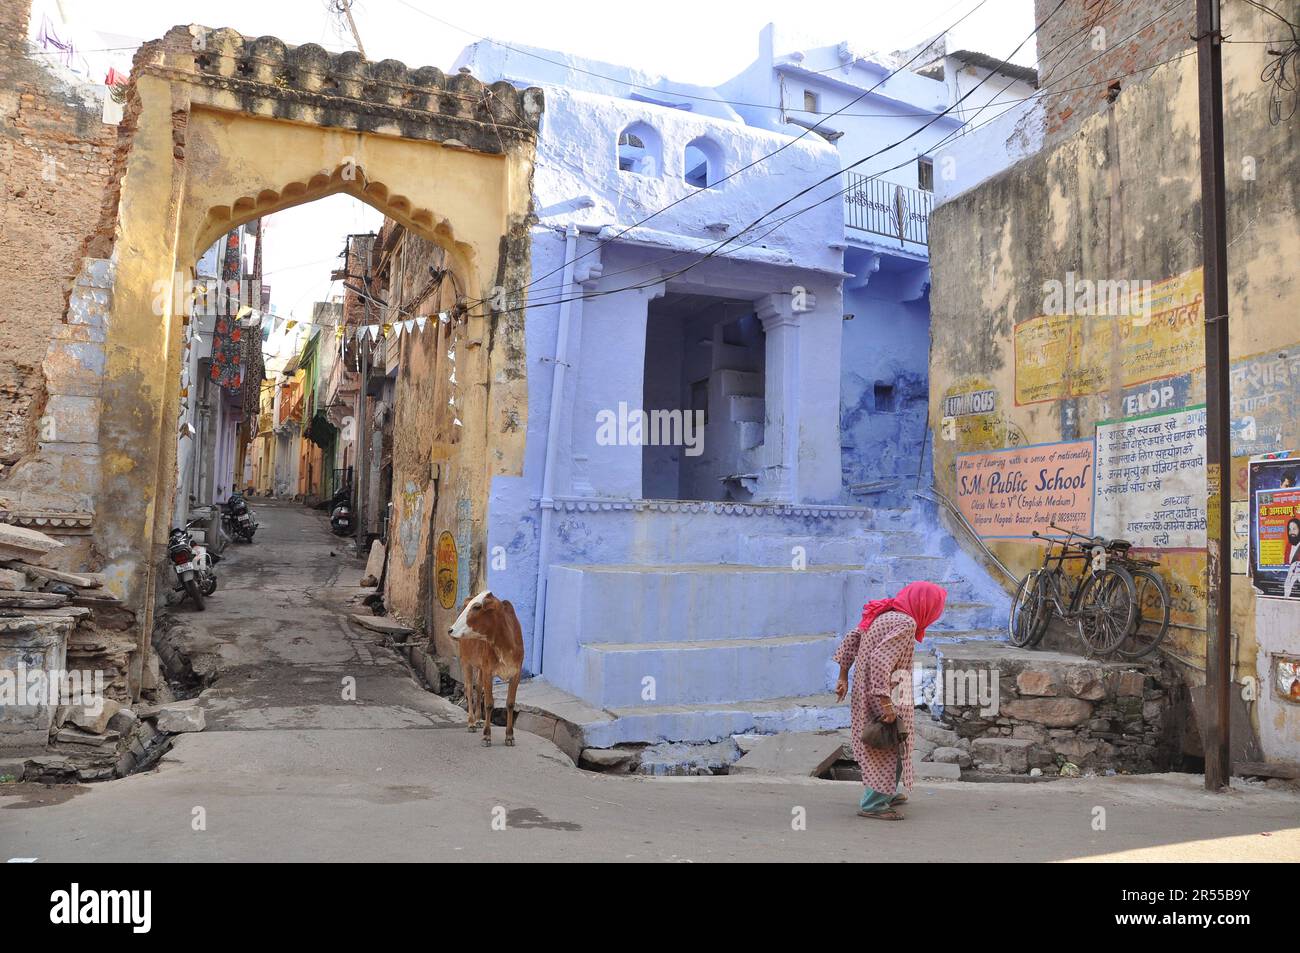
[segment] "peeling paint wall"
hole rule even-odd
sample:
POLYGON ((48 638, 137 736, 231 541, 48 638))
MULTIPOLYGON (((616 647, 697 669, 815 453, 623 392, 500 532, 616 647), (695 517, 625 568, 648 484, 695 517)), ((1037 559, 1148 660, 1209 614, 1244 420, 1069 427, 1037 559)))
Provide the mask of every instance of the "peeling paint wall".
MULTIPOLYGON (((1114 104, 1078 121, 1076 130, 1054 146, 936 209, 931 226, 933 274, 930 408, 936 488, 957 501, 956 467, 960 453, 1093 438, 1099 421, 1197 405, 1204 401, 1203 310, 1190 310, 1173 324, 1112 321, 1122 334, 1089 338, 1110 341, 1109 350, 1078 348, 1036 353, 1024 324, 1046 314, 1048 283, 1068 278, 1157 282, 1182 275, 1199 292, 1200 233, 1196 60, 1191 56, 1153 70, 1146 81, 1125 88, 1114 104), (1143 365, 1159 372, 1156 380, 1136 380, 1143 365)), ((1300 253, 1300 164, 1295 121, 1274 126, 1268 122, 1268 89, 1259 80, 1268 56, 1261 44, 1225 45, 1231 357, 1238 368, 1300 343, 1300 275, 1289 265, 1300 253)), ((1196 672, 1204 663, 1204 553, 1192 549, 1160 551, 1178 619, 1165 644, 1196 672)), ((1267 617, 1246 576, 1233 576, 1233 627, 1237 642, 1236 677, 1256 675, 1260 642, 1279 639, 1297 649, 1300 630, 1262 631, 1267 617)), ((993 540, 989 546, 1017 574, 1039 564, 1042 546, 1031 540, 993 540)), ((1267 19, 1240 4, 1225 5, 1225 31, 1243 36, 1268 36, 1267 19)), ((1269 758, 1300 758, 1300 736, 1273 733, 1269 758)), ((1300 422, 1293 415, 1280 423, 1282 448, 1300 452, 1300 422)), ((1233 464, 1232 499, 1246 499, 1244 464, 1248 449, 1233 464)))

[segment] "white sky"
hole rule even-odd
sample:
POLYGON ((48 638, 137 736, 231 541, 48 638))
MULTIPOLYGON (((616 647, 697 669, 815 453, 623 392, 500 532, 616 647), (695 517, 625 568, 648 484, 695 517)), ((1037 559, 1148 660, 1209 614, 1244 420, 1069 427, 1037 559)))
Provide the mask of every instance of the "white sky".
MULTIPOLYGON (((481 4, 425 0, 354 0, 353 14, 369 59, 397 58, 412 67, 431 65, 447 70, 465 46, 483 37, 553 49, 628 66, 683 82, 714 85, 737 74, 756 57, 759 30, 768 22, 827 43, 848 40, 855 49, 887 52, 913 45, 949 25, 976 6, 980 0, 801 0, 795 5, 786 0, 664 0, 651 4, 605 0, 487 0, 481 4)), ((248 36, 274 35, 291 44, 314 42, 334 51, 355 48, 351 38, 325 0, 49 0, 74 27, 151 40, 180 22, 233 28, 248 36)), ((338 196, 274 215, 267 220, 264 268, 277 312, 309 318, 312 301, 325 299, 331 289, 328 275, 347 233, 377 230, 382 217, 353 198, 338 196)), ((1033 28, 1033 0, 986 0, 953 37, 957 46, 1005 57, 1033 28)), ((1032 42, 1015 61, 1033 66, 1032 42)))

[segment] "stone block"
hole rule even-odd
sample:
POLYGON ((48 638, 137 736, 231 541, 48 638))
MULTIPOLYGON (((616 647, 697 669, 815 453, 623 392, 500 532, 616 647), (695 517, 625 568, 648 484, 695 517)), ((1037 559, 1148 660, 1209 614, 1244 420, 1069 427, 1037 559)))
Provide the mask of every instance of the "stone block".
POLYGON ((179 706, 169 705, 158 706, 155 722, 159 730, 168 733, 181 733, 202 731, 205 727, 205 715, 204 710, 196 705, 179 706))
POLYGON ((1021 696, 1055 696, 1059 694, 1056 678, 1052 672, 1040 670, 1027 670, 1019 673, 1016 677, 1016 689, 1021 696))
POLYGON ((1057 754, 1065 756, 1068 761, 1081 765, 1085 764, 1097 753, 1100 742, 1073 737, 1069 739, 1062 739, 1054 742, 1052 747, 1057 754))
POLYGON ((969 767, 972 759, 968 753, 957 747, 938 747, 931 753, 931 761, 937 763, 956 764, 961 768, 969 767))
POLYGON ((1099 700, 1105 696, 1105 686, 1103 680, 1095 670, 1083 668, 1072 668, 1065 676, 1065 686, 1070 695, 1074 697, 1092 701, 1099 700))
POLYGON ((914 766, 914 778, 918 781, 936 780, 951 781, 957 781, 961 779, 961 766, 953 763, 918 762, 914 766))
POLYGON ((1116 673, 1115 678, 1115 693, 1120 697, 1133 696, 1141 697, 1145 689, 1147 675, 1141 672, 1131 671, 1116 673))
POLYGON ((1028 770, 1028 753, 1033 743, 1026 739, 1000 738, 982 738, 972 741, 971 756, 975 761, 1001 765, 1012 771, 1022 773, 1028 770))
POLYGON ((1046 742, 1047 737, 1047 733, 1045 729, 1036 725, 1024 724, 1018 724, 1013 727, 1011 737, 1032 741, 1038 743, 1046 742))
POLYGON ((79 704, 69 706, 63 716, 65 724, 69 724, 101 735, 107 730, 110 722, 123 707, 120 703, 108 698, 102 698, 95 707, 79 704))
POLYGON ((52 537, 35 530, 6 523, 0 523, 0 559, 35 562, 45 555, 63 544, 52 537))
POLYGON ((26 574, 20 571, 0 568, 0 589, 15 591, 22 590, 27 587, 28 582, 26 574))
POLYGON ((638 751, 614 748, 606 749, 586 748, 582 750, 580 764, 607 770, 623 768, 627 767, 638 758, 638 751))
POLYGON ((929 719, 919 712, 914 725, 918 738, 923 738, 933 743, 937 746, 957 746, 960 735, 955 731, 929 719))
POLYGON ((109 731, 102 733, 97 733, 70 726, 61 729, 57 732, 56 739, 60 744, 77 744, 92 747, 99 747, 109 744, 115 744, 120 736, 117 732, 109 731))
POLYGON ((135 728, 139 719, 130 708, 120 707, 118 711, 110 718, 107 724, 108 730, 117 732, 121 735, 128 735, 135 728))
POLYGON ((1065 728, 1077 726, 1090 719, 1092 714, 1092 705, 1087 701, 1076 698, 1024 698, 1013 700, 1002 705, 1003 712, 1017 719, 1051 727, 1065 728))

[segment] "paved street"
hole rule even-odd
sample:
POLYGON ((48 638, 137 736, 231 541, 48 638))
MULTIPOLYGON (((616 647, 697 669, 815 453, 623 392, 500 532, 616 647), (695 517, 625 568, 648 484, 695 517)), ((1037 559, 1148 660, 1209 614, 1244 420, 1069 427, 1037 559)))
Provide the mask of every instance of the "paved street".
POLYGON ((858 819, 856 783, 738 777, 659 779, 607 777, 580 771, 553 745, 523 732, 516 747, 481 748, 478 735, 465 732, 462 710, 423 690, 377 635, 351 627, 341 614, 362 568, 328 532, 325 514, 285 503, 256 506, 262 527, 253 546, 231 546, 220 568, 221 587, 203 614, 174 609, 219 640, 224 672, 206 698, 208 729, 181 737, 155 770, 110 783, 69 787, 0 786, 0 853, 46 861, 148 861, 277 860, 307 861, 606 860, 683 861, 760 860, 1272 860, 1300 859, 1300 797, 1241 783, 1224 796, 1204 794, 1199 776, 1168 775, 1020 784, 935 783, 914 790, 906 823, 892 824, 858 819), (357 701, 342 700, 346 677, 356 679, 357 701), (1104 808, 1105 831, 1092 829, 1097 807, 1104 808), (807 829, 793 829, 802 814, 807 829))

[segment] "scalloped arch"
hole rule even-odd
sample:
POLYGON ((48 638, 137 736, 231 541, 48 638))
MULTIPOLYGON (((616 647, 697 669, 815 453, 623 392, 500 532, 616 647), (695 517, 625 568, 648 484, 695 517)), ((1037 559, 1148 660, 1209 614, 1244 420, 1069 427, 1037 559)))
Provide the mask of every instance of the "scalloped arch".
POLYGON ((382 182, 369 179, 360 165, 341 164, 332 171, 322 170, 304 180, 291 181, 279 189, 263 188, 255 195, 241 195, 230 204, 211 206, 198 228, 193 246, 190 250, 190 264, 196 263, 205 250, 227 232, 255 219, 337 194, 349 194, 395 220, 414 232, 454 253, 465 268, 463 278, 473 282, 473 269, 469 267, 472 254, 469 244, 457 241, 450 221, 440 217, 431 209, 415 206, 408 196, 392 193, 382 182))

